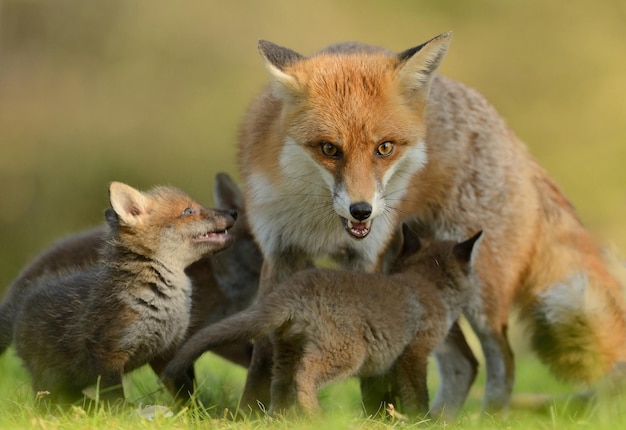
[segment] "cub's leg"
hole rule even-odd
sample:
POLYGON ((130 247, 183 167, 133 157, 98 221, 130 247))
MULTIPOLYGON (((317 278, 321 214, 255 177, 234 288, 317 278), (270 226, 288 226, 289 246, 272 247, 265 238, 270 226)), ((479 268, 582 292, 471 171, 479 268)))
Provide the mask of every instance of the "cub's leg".
POLYGON ((270 414, 284 414, 290 411, 296 403, 296 397, 294 381, 295 368, 302 356, 302 345, 293 345, 273 338, 274 349, 272 378, 271 385, 271 401, 270 414))
POLYGON ((309 415, 314 415, 321 410, 318 398, 318 390, 327 384, 344 379, 356 374, 363 364, 367 346, 350 342, 335 342, 331 341, 325 342, 321 341, 306 345, 301 358, 294 368, 294 386, 299 410, 309 415))
MULTIPOLYGON (((195 375, 194 366, 192 365, 181 375, 170 387, 168 383, 168 390, 173 397, 180 400, 185 401, 189 400, 194 391, 194 386, 193 382, 195 379, 195 375)), ((173 358, 175 351, 172 351, 154 358, 148 363, 158 377, 159 377, 169 361, 173 358)))
POLYGON ((99 401, 104 401, 112 404, 121 401, 125 401, 125 399, 122 381, 123 369, 116 370, 112 369, 100 375, 97 385, 98 390, 97 394, 99 401))
MULTIPOLYGON (((247 407, 252 412, 259 412, 259 403, 265 406, 270 404, 272 359, 273 349, 269 337, 261 337, 255 340, 251 360, 241 401, 242 407, 247 407)), ((280 250, 281 254, 274 256, 267 256, 262 266, 258 296, 260 297, 269 293, 274 287, 298 271, 307 267, 310 263, 306 255, 295 250, 280 250)))
POLYGON ((36 371, 31 371, 31 384, 34 392, 40 402, 40 406, 47 406, 51 403, 66 406, 82 399, 83 397, 82 387, 73 383, 76 381, 67 378, 63 370, 55 369, 46 369, 40 372, 36 371))
POLYGON ((395 365, 383 375, 360 377, 360 385, 363 407, 364 411, 367 416, 375 416, 380 414, 385 411, 385 406, 389 404, 396 404, 398 395, 396 372, 395 365))
POLYGON ((428 341, 417 337, 405 350, 398 359, 396 363, 398 391, 400 402, 397 406, 401 412, 411 416, 425 415, 428 411, 429 405, 429 397, 427 383, 427 369, 428 357, 431 347, 428 345, 428 341))
POLYGON ((98 390, 97 395, 99 400, 113 403, 120 400, 124 401, 125 399, 122 382, 124 369, 129 359, 128 353, 124 352, 112 352, 106 351, 104 345, 99 345, 91 351, 94 361, 94 369, 98 377, 98 381, 97 386, 98 390))
POLYGON ((253 413, 259 412, 259 410, 267 408, 270 404, 271 382, 271 376, 273 363, 272 354, 272 344, 269 337, 259 337, 254 343, 251 361, 248 371, 241 402, 242 407, 247 408, 253 413))

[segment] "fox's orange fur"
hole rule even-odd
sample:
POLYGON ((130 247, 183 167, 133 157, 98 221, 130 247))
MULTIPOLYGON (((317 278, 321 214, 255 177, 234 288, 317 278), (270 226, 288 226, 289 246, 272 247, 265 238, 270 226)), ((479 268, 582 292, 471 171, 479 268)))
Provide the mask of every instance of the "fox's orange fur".
MULTIPOLYGON (((479 339, 486 357, 487 379, 484 408, 495 411, 508 405, 514 379, 514 362, 507 338, 507 320, 513 304, 519 306, 522 319, 528 324, 535 350, 558 377, 590 384, 609 372, 617 362, 626 360, 626 325, 622 287, 614 276, 601 249, 579 220, 568 200, 491 106, 477 91, 435 73, 451 41, 449 32, 399 54, 357 43, 337 44, 309 57, 264 41, 259 46, 273 81, 252 104, 244 121, 239 143, 239 162, 245 183, 246 205, 252 215, 252 229, 265 255, 260 289, 261 295, 320 255, 334 256, 347 266, 364 271, 380 270, 392 232, 402 221, 411 220, 422 234, 457 241, 482 228, 486 234, 476 262, 482 292, 466 305, 464 312, 479 339)), ((477 370, 462 339, 449 340, 436 353, 442 380, 432 409, 455 415, 477 370)), ((253 405, 256 398, 266 399, 263 373, 267 371, 267 349, 258 341, 243 399, 253 405)))

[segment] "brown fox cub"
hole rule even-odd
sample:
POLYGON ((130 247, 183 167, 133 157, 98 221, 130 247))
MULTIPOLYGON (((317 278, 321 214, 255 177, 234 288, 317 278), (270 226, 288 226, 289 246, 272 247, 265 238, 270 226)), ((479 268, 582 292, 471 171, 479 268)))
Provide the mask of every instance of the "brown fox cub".
MULTIPOLYGON (((245 308, 251 303, 256 295, 262 259, 261 254, 250 233, 243 203, 243 196, 238 186, 227 174, 220 173, 215 176, 214 205, 222 209, 233 209, 237 211, 237 223, 228 231, 235 239, 233 244, 226 249, 216 254, 207 256, 190 265, 185 271, 192 280, 192 299, 190 325, 186 336, 190 336, 199 328, 245 308)), ((27 295, 33 285, 37 285, 41 278, 61 277, 69 273, 93 268, 97 263, 100 252, 105 244, 109 229, 107 225, 83 231, 60 240, 45 250, 27 266, 11 284, 0 307, 0 354, 12 343, 14 311, 27 295)), ((249 365, 251 345, 247 342, 225 346, 214 351, 226 358, 245 367, 249 365)), ((173 354, 174 350, 168 350, 162 356, 156 357, 150 361, 150 365, 158 375, 173 354)), ((193 369, 190 369, 190 379, 193 379, 193 369)), ((180 387, 185 391, 192 387, 180 387)))
POLYGON ((271 391, 271 412, 285 411, 295 403, 307 414, 319 410, 317 391, 324 385, 353 375, 372 376, 393 372, 391 383, 397 386, 402 409, 410 413, 424 413, 428 412, 427 371, 427 357, 444 338, 470 296, 477 293, 473 290, 471 261, 475 244, 481 233, 462 243, 447 241, 428 241, 422 245, 416 235, 405 227, 403 249, 390 275, 357 273, 327 269, 309 269, 298 273, 266 295, 248 309, 201 330, 184 343, 162 375, 166 384, 173 380, 206 350, 227 342, 254 338, 271 333, 274 350, 274 363, 271 391))
POLYGON ((207 254, 219 251, 230 245, 232 238, 228 231, 235 222, 236 212, 204 208, 176 188, 159 187, 145 193, 115 181, 109 188, 111 206, 105 214, 111 229, 97 264, 84 270, 70 271, 63 276, 43 277, 37 279, 15 311, 13 337, 16 351, 31 375, 33 389, 37 392, 50 392, 49 400, 61 403, 71 402, 81 398, 83 389, 98 382, 103 390, 100 397, 109 400, 123 398, 122 375, 177 347, 189 326, 191 299, 191 282, 184 269, 207 254))
MULTIPOLYGON (((506 336, 510 309, 516 304, 529 329, 535 351, 557 376, 572 381, 591 383, 610 372, 616 363, 626 361, 626 308, 622 288, 602 250, 579 220, 568 200, 492 107, 478 92, 436 73, 450 44, 450 32, 399 53, 358 43, 338 43, 308 57, 264 40, 258 44, 272 81, 250 107, 241 127, 238 156, 248 210, 255 215, 250 224, 265 257, 259 292, 263 296, 314 258, 327 255, 358 271, 380 271, 386 247, 401 221, 411 222, 421 236, 459 240, 480 229, 487 229, 476 262, 479 292, 464 304, 464 313, 480 341, 486 361, 487 378, 483 408, 494 411, 507 407, 514 380, 514 359, 506 336)), ((432 409, 453 417, 461 407, 476 373, 476 362, 462 336, 447 337, 446 347, 435 351, 441 382, 432 409)), ((267 342, 260 338, 256 342, 242 403, 253 406, 268 398, 271 352, 267 342)))

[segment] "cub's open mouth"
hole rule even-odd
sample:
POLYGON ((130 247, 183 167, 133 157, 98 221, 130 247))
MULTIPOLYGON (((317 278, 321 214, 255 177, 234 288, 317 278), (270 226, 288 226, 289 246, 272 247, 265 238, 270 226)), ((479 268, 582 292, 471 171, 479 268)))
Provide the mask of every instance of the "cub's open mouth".
POLYGON ((366 237, 370 233, 371 227, 371 223, 372 223, 371 219, 364 222, 357 222, 349 220, 345 218, 341 217, 342 222, 346 231, 353 237, 357 239, 362 239, 366 237))
POLYGON ((194 242, 207 243, 222 244, 226 244, 232 240, 232 236, 229 234, 228 230, 218 230, 220 231, 206 232, 193 238, 194 242))

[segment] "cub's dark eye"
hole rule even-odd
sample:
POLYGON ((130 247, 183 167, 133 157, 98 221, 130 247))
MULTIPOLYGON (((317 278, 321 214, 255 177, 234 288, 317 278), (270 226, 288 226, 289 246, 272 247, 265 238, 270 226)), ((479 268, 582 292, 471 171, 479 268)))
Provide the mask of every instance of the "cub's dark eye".
POLYGON ((196 213, 196 210, 193 208, 185 208, 182 213, 182 215, 187 216, 192 215, 196 213))
POLYGON ((339 158, 341 154, 341 153, 338 147, 332 143, 327 141, 323 141, 320 145, 322 154, 327 157, 334 158, 339 158))
POLYGON ((376 150, 376 155, 380 157, 386 157, 392 154, 394 150, 394 143, 389 141, 385 141, 378 146, 376 150))

